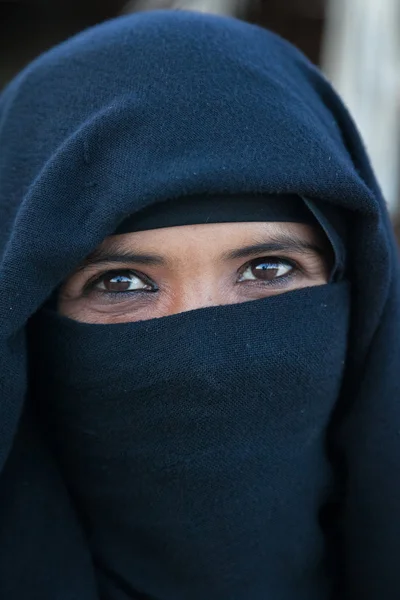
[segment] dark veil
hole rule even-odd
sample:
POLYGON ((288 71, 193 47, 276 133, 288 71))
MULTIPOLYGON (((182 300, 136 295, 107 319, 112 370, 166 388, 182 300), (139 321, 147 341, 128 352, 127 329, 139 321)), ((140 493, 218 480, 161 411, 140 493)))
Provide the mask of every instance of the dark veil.
MULTIPOLYGON (((7 86, 0 99, 0 593, 3 598, 29 599, 94 600, 98 597, 95 569, 61 474, 41 435, 39 423, 29 402, 29 363, 26 334, 27 322, 74 267, 131 213, 157 201, 201 194, 298 194, 321 208, 334 206, 347 215, 350 241, 347 250, 351 288, 351 317, 344 383, 327 435, 327 447, 336 481, 335 491, 322 519, 338 563, 331 596, 377 600, 400 598, 400 477, 400 285, 398 257, 388 213, 356 129, 344 106, 323 76, 291 45, 265 30, 229 19, 184 12, 160 11, 121 18, 88 30, 38 58, 7 86)), ((297 600, 287 594, 282 600, 297 600)))

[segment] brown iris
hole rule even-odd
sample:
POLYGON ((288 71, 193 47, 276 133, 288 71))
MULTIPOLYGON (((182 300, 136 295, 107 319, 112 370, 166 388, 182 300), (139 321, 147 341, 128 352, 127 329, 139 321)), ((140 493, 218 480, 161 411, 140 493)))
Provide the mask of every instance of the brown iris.
POLYGON ((108 292, 113 293, 132 291, 148 290, 152 287, 147 284, 134 272, 111 272, 105 274, 99 278, 96 284, 97 289, 108 292))
POLYGON ((266 281, 271 281, 285 275, 290 272, 293 268, 291 264, 285 261, 274 259, 259 258, 254 260, 248 265, 248 269, 254 279, 266 281))

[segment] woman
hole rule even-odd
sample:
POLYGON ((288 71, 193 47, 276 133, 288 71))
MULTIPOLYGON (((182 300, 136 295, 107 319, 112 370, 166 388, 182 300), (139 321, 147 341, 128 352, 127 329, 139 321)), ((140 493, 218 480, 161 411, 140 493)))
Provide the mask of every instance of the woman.
POLYGON ((1 370, 0 587, 3 598, 215 600, 318 600, 330 598, 398 599, 400 579, 397 561, 400 542, 399 415, 399 269, 393 234, 382 197, 352 120, 327 82, 293 47, 272 34, 239 21, 183 12, 159 12, 118 19, 87 31, 40 57, 7 87, 1 101, 0 189, 2 258, 0 270, 1 370))

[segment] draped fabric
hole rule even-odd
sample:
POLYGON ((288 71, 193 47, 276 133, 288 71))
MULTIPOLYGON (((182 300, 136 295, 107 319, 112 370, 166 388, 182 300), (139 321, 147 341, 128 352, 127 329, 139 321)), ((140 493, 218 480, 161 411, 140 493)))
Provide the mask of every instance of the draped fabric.
POLYGON ((231 19, 179 11, 153 12, 123 17, 88 30, 39 57, 8 85, 0 98, 0 593, 3 598, 53 600, 233 598, 288 600, 337 598, 396 599, 400 596, 399 550, 400 462, 400 285, 398 257, 386 208, 356 128, 341 101, 321 74, 292 46, 265 30, 231 19), (347 240, 348 280, 234 307, 219 307, 139 324, 123 324, 103 331, 72 322, 39 309, 79 262, 132 213, 160 201, 193 196, 241 194, 298 195, 327 213, 332 206, 341 212, 350 233, 347 240), (148 334, 155 353, 163 353, 164 367, 157 370, 143 340, 135 347, 137 366, 128 360, 128 338, 148 334), (126 393, 112 368, 112 363, 126 375, 126 393), (176 403, 172 405, 169 384, 175 388, 176 403), (121 413, 113 412, 112 401, 120 402, 121 413), (103 394, 96 413, 100 381, 103 394), (100 425, 108 419, 110 436, 100 425), (163 351, 172 338, 170 355, 163 351), (276 393, 268 395, 269 382, 276 393))

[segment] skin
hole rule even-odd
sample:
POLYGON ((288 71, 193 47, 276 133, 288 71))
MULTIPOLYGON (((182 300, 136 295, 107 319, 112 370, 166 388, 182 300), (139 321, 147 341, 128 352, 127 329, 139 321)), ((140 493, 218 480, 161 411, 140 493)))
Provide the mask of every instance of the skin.
POLYGON ((204 307, 246 302, 306 287, 327 284, 332 263, 332 252, 325 235, 319 227, 294 223, 229 223, 182 226, 110 236, 71 274, 60 290, 58 309, 61 314, 80 322, 105 324, 141 321, 175 314, 204 307))

